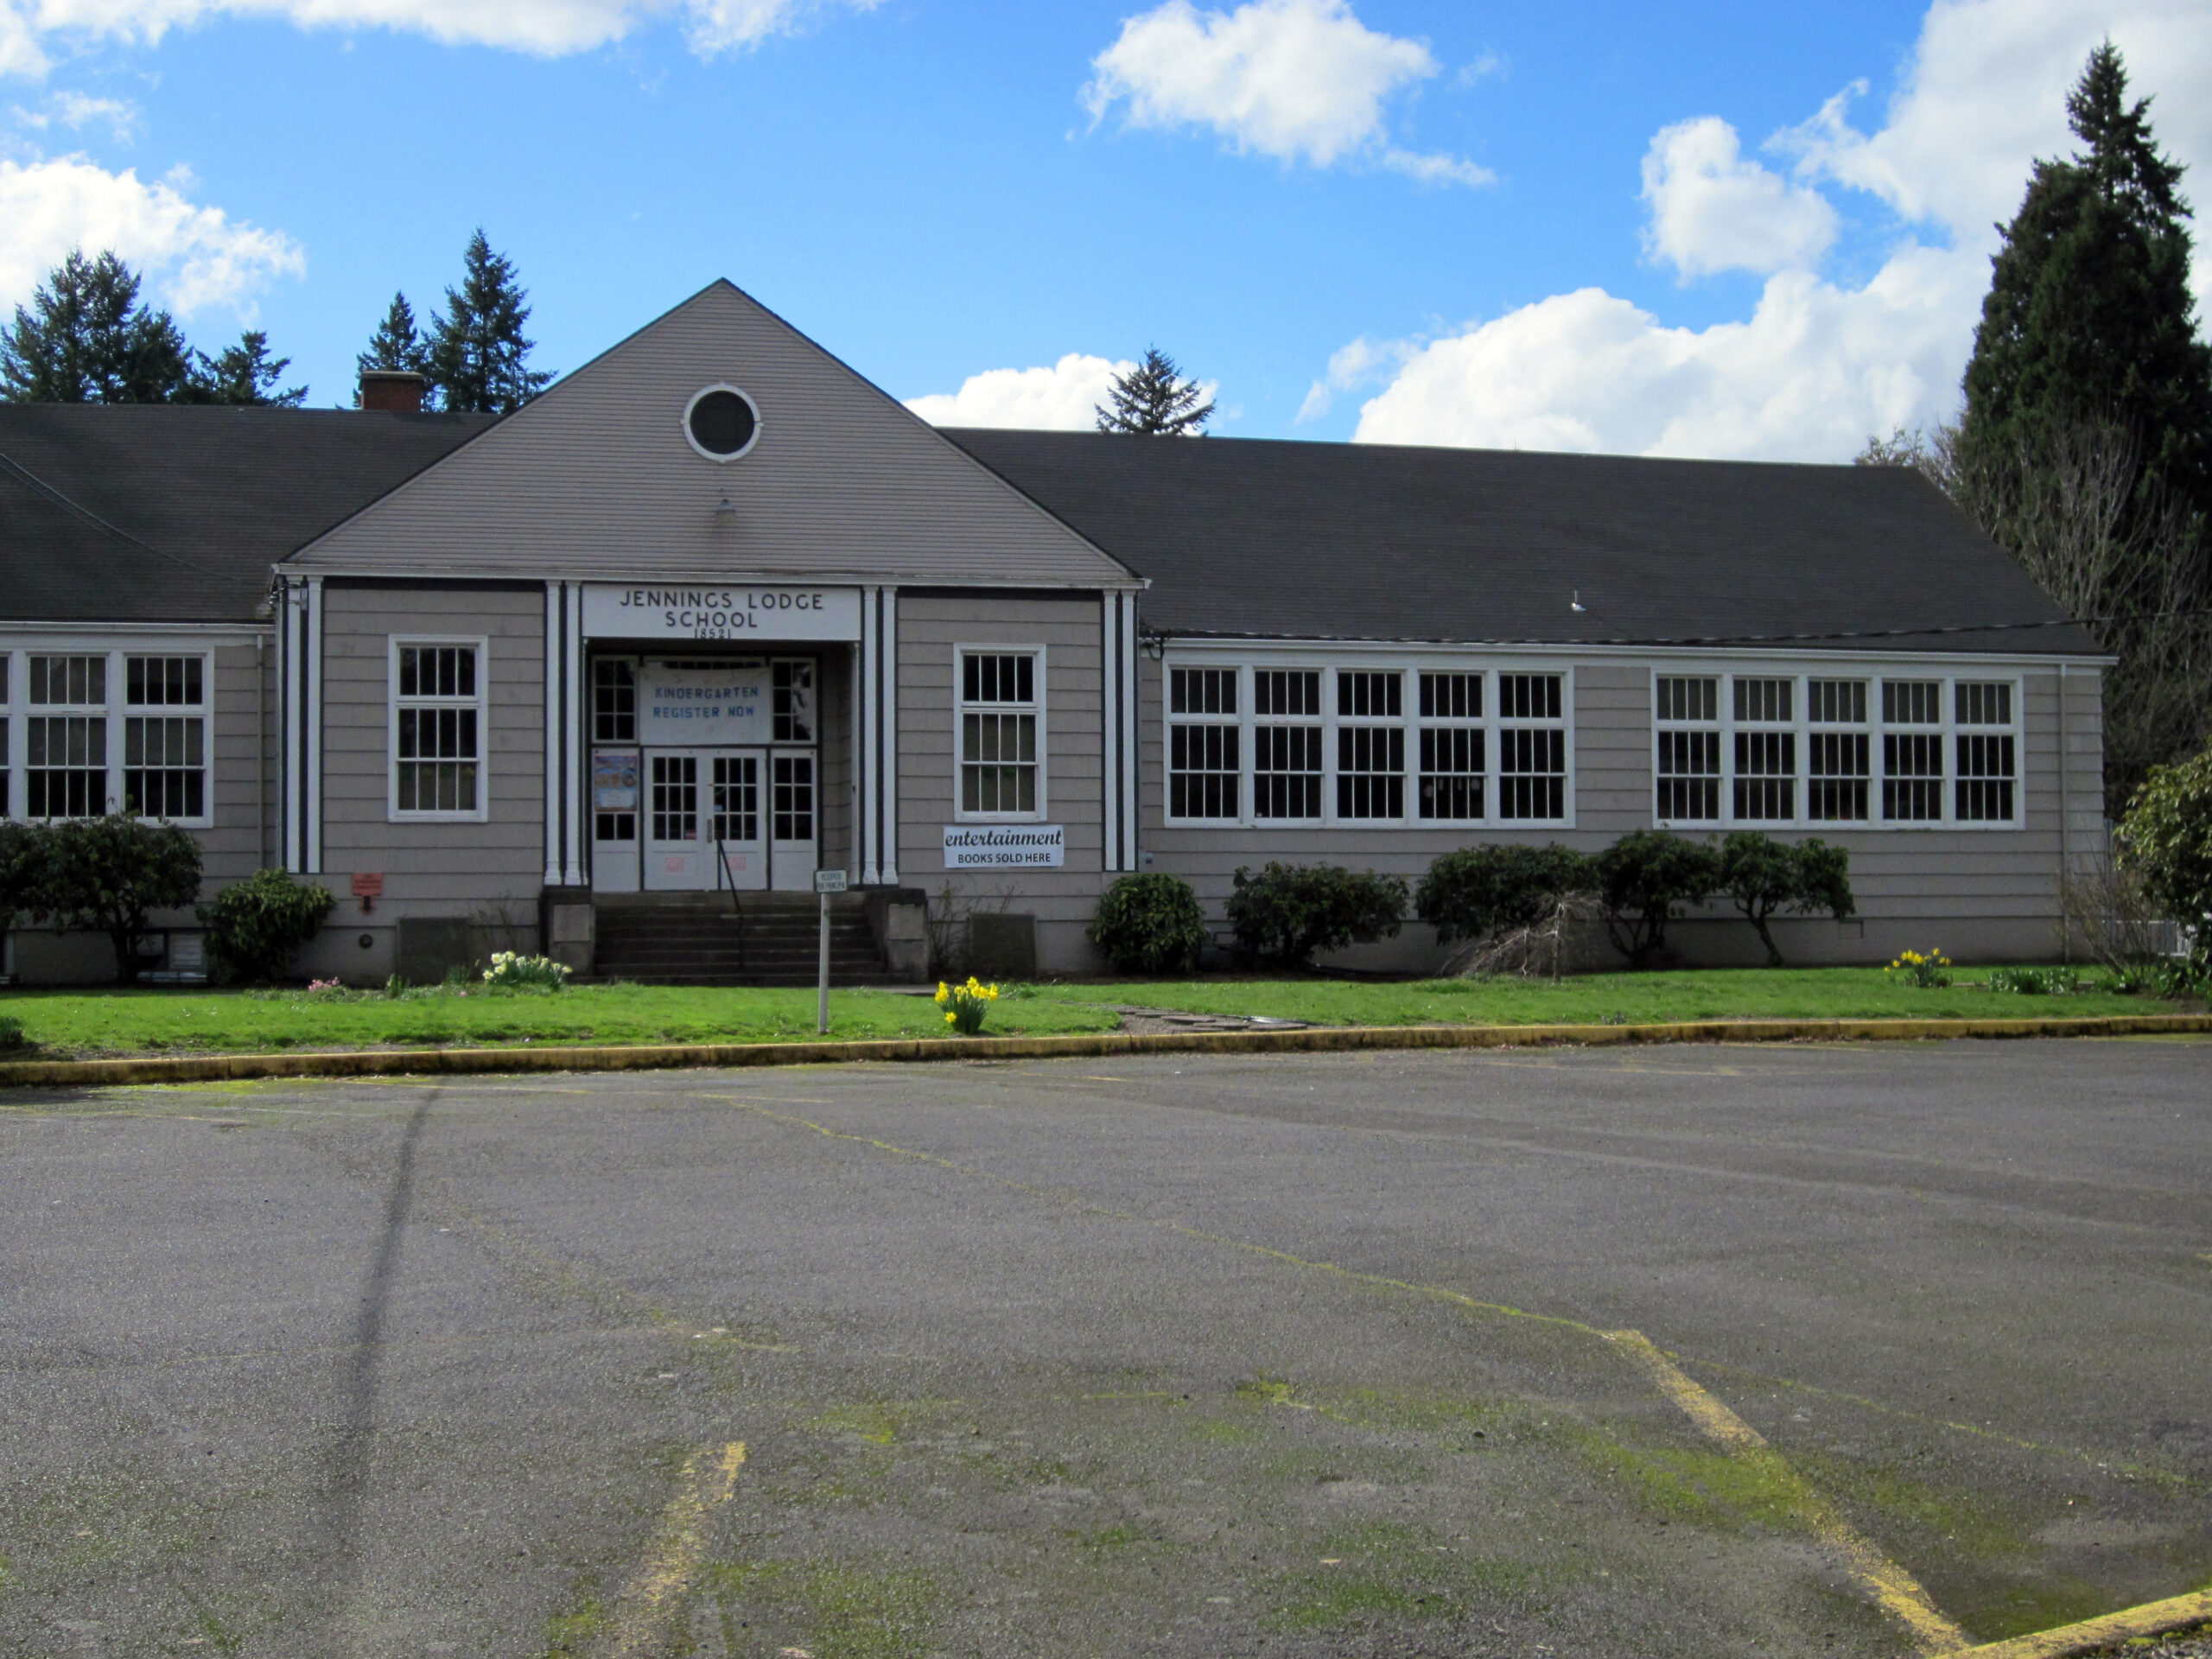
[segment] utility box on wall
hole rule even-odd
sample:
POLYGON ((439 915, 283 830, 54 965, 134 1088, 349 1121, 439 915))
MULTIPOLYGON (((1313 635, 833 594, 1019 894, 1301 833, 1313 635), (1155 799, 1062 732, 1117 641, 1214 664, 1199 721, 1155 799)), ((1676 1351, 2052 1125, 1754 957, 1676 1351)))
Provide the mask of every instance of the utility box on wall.
POLYGON ((543 953, 581 977, 593 973, 595 938, 595 911, 589 890, 549 887, 541 897, 541 947, 543 953))

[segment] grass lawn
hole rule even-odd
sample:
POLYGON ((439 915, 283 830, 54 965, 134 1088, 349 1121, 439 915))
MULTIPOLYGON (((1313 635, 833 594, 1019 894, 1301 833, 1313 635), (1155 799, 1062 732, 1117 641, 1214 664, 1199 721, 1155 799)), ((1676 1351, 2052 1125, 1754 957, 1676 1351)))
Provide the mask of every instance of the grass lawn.
POLYGON ((1979 969, 1955 969, 1948 988, 1920 989, 1878 968, 1729 969, 1588 975, 1553 982, 1506 978, 1387 982, 1310 980, 1216 979, 1039 986, 1039 998, 1356 1025, 1456 1024, 1654 1023, 1736 1018, 2015 1018, 2173 1012, 2185 1005, 2093 990, 2063 995, 2027 995, 1976 988, 1979 969))
MULTIPOLYGON (((1873 969, 1685 971, 1586 976, 1554 983, 1516 980, 1409 982, 1233 979, 1009 986, 989 1015, 985 1034, 1039 1034, 1116 1029, 1118 1005, 1351 1025, 1647 1023, 1732 1018, 2005 1017, 2158 1013, 2196 1006, 2096 991, 2035 996, 1976 988, 1974 969, 1960 969, 1951 988, 1921 990, 1873 969)), ((794 1041, 815 1037, 815 993, 810 988, 733 989, 611 984, 575 987, 553 994, 428 988, 396 999, 371 995, 168 990, 0 991, 0 1019, 18 1020, 37 1058, 449 1045, 794 1041)), ((942 1012, 930 1000, 855 988, 831 994, 832 1039, 945 1036, 942 1012)))

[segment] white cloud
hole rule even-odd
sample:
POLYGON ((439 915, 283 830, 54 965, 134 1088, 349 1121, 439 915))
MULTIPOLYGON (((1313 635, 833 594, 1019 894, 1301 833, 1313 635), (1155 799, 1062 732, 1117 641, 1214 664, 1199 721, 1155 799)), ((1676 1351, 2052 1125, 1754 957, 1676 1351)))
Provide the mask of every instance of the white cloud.
POLYGON ((928 395, 907 400, 906 406, 932 424, 1043 429, 1090 429, 1094 425, 1096 408, 1107 402, 1114 378, 1137 366, 1131 360, 1112 361, 1101 357, 1070 353, 1049 367, 990 370, 969 377, 956 393, 928 395))
POLYGON ((281 19, 302 29, 378 29, 423 35, 440 43, 480 45, 550 56, 585 51, 613 42, 664 16, 679 19, 695 50, 704 55, 753 46, 773 35, 792 32, 824 11, 836 9, 872 10, 880 0, 0 0, 0 73, 41 75, 51 66, 47 47, 52 41, 156 45, 168 30, 225 17, 281 19))
POLYGON ((1388 141, 1384 105, 1392 94, 1437 74, 1440 67, 1424 43, 1367 29, 1345 0, 1252 0, 1232 11, 1199 10, 1186 0, 1168 0, 1154 10, 1125 20, 1118 39, 1097 56, 1083 99, 1095 119, 1122 103, 1129 125, 1146 128, 1211 127, 1237 150, 1325 167, 1349 159, 1373 158, 1426 181, 1486 183, 1493 177, 1485 168, 1458 158, 1408 153, 1388 141))
MULTIPOLYGON (((2135 95, 2154 95, 2153 124, 2202 197, 2212 173, 2212 105, 2196 93, 2212 80, 2212 30, 2203 28, 2203 0, 2123 0, 2112 10, 2087 0, 1936 0, 1885 124, 1865 131, 1850 122, 1851 87, 1771 146, 1796 158, 1795 185, 1739 156, 1733 130, 1714 117, 1669 128, 1655 137, 1645 167, 1650 249, 1688 273, 1732 267, 1770 272, 1750 317, 1699 329, 1677 327, 1598 288, 1554 296, 1434 340, 1356 343, 1366 364, 1395 348, 1404 365, 1363 408, 1355 436, 1368 441, 1815 461, 1847 459, 1868 435, 1954 414, 1999 222, 2016 211, 2033 158, 2071 152, 2063 100, 2088 54, 2108 32, 2126 58, 2135 95), (1855 287, 1822 276, 1819 262, 1834 237, 1834 207, 1807 200, 1819 188, 1864 192, 1897 215, 1894 245, 1873 277, 1855 287)), ((2201 308, 2212 288, 2212 247, 2194 270, 2201 308)), ((1347 387, 1333 364, 1306 405, 1347 387)))
POLYGON ((0 306, 22 302, 74 247, 92 252, 111 249, 148 279, 148 287, 163 303, 187 315, 214 304, 250 311, 254 295, 277 276, 304 275, 306 257, 296 243, 283 234, 232 220, 220 208, 194 204, 184 193, 189 184, 184 175, 149 184, 130 170, 111 174, 79 156, 0 162, 0 306))
POLYGON ((1764 274, 1813 265, 1835 240, 1839 216, 1827 200, 1812 188, 1791 184, 1762 165, 1741 157, 1736 129, 1718 118, 1709 116, 1665 127, 1654 137, 1643 162, 1643 199, 1650 210, 1646 245, 1654 255, 1675 265, 1685 277, 1732 269, 1764 274))
POLYGON ((54 94, 44 108, 34 110, 16 105, 12 112, 19 125, 42 131, 57 125, 77 130, 94 123, 105 123, 118 143, 127 142, 135 136, 142 114, 136 105, 126 101, 93 97, 68 90, 54 94))
POLYGON ((1332 354, 1325 376, 1313 383, 1295 418, 1301 424, 1319 418, 1326 413, 1337 395, 1360 388, 1384 384, 1395 372, 1410 359, 1416 348, 1410 341, 1375 341, 1362 335, 1332 354))

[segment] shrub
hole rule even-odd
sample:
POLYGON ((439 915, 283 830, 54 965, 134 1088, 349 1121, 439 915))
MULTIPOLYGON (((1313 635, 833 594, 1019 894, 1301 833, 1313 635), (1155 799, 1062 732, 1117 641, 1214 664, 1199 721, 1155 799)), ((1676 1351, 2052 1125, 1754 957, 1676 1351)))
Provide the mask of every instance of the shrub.
POLYGON ((1948 971, 1952 964, 1938 948, 1932 948, 1925 953, 1908 949, 1884 969, 1885 973, 1897 973, 1910 978, 1916 987, 1923 988, 1941 988, 1951 984, 1948 971))
POLYGON ((1487 844, 1446 853, 1433 861, 1414 893, 1414 914, 1436 927, 1440 943, 1483 938, 1535 925, 1551 913, 1562 896, 1596 888, 1597 881, 1589 858, 1554 842, 1544 847, 1487 844))
POLYGON ((979 1035, 990 1006, 998 1000, 1000 993, 997 985, 984 985, 971 975, 964 984, 957 986, 940 982, 934 1001, 946 1010, 944 1019, 961 1036, 979 1035))
POLYGON ((208 929, 207 948, 219 974, 227 981, 264 984, 288 976, 299 950, 313 938, 336 902, 334 893, 318 883, 301 883, 283 869, 264 868, 219 892, 211 904, 199 908, 198 914, 208 929))
POLYGON ((1782 967, 1785 962, 1770 930, 1770 918, 1779 910, 1808 913, 1826 911, 1840 922, 1853 913, 1855 906, 1847 875, 1848 853, 1815 838, 1800 844, 1782 843, 1758 831, 1739 830, 1727 835, 1718 853, 1717 884, 1754 928, 1766 950, 1768 967, 1782 967))
POLYGON ((188 831, 167 823, 153 823, 126 813, 55 823, 36 832, 44 844, 43 869, 30 908, 64 929, 106 931, 113 943, 119 982, 130 983, 138 968, 134 937, 144 931, 150 911, 188 907, 197 899, 201 882, 201 851, 196 840, 188 831))
POLYGON ((2190 934, 2190 963, 2196 977, 2212 976, 2212 747, 2178 766, 2154 767, 2130 804, 2118 836, 2120 864, 2140 880, 2145 896, 2190 934))
POLYGON ((1989 970, 1986 981, 1987 988, 1993 992, 2035 995, 2070 994, 2078 988, 2081 976, 2072 967, 2056 967, 2040 969, 2030 967, 2007 968, 2000 967, 1989 970))
POLYGON ((481 977, 486 984, 498 988, 556 991, 564 988, 571 971, 567 966, 542 955, 525 955, 514 952, 494 952, 481 977))
POLYGON ((1181 879, 1164 873, 1124 875, 1113 882, 1100 899, 1087 935, 1116 971, 1147 974, 1185 973, 1195 968, 1208 938, 1204 914, 1193 888, 1181 879))
POLYGON ((28 1043, 21 1020, 10 1016, 0 1016, 0 1052, 28 1046, 28 1043))
POLYGON ((17 913, 35 912, 43 871, 45 851, 41 831, 17 822, 0 820, 0 931, 8 928, 17 913))
POLYGON ((1662 831, 1637 830, 1616 841, 1593 860, 1609 936, 1634 968, 1650 965, 1665 950, 1665 932, 1677 906, 1700 904, 1719 887, 1719 859, 1712 846, 1662 831))
POLYGON ((1240 947, 1260 959, 1288 967, 1306 966, 1316 951, 1341 949, 1357 938, 1395 935, 1403 922, 1409 893, 1404 878, 1351 871, 1337 866, 1289 867, 1272 861, 1255 876, 1239 868, 1225 911, 1240 947))

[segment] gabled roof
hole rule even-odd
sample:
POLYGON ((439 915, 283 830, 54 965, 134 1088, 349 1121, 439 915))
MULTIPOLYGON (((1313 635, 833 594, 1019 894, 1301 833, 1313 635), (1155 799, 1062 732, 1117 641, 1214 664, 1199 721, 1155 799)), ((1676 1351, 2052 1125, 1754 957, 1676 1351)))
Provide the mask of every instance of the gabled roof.
POLYGON ((255 408, 0 404, 0 620, 73 621, 245 621, 268 590, 272 565, 492 423, 491 417, 255 408))
POLYGON ((1153 582, 1140 604, 1145 623, 1169 633, 1271 638, 1556 643, 1803 644, 1863 649, 2096 654, 2096 645, 1929 483, 1909 468, 1729 462, 1215 438, 1171 441, 1084 433, 951 429, 947 436, 1153 582))

